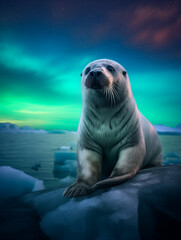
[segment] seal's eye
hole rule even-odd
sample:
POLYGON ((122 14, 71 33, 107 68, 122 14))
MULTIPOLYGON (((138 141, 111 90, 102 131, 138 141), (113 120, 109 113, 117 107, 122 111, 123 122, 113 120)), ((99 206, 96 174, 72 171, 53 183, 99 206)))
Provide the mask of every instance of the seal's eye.
POLYGON ((114 70, 114 68, 110 65, 108 65, 107 68, 108 71, 113 72, 114 70))
POLYGON ((86 75, 89 73, 90 69, 90 67, 88 67, 87 69, 86 67, 85 74, 86 75))
POLYGON ((122 71, 123 76, 126 76, 127 72, 126 71, 122 71))

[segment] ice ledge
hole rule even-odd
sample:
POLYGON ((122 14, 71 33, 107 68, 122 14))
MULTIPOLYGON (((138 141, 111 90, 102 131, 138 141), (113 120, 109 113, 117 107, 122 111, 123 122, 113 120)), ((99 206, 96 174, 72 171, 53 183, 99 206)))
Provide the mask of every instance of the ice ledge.
POLYGON ((112 188, 99 190, 88 196, 73 199, 63 198, 62 195, 64 188, 59 188, 30 193, 13 200, 4 202, 0 202, 0 212, 1 216, 0 223, 0 234, 3 239, 33 239, 62 239, 67 240, 71 239, 88 240, 115 240, 120 239, 124 240, 151 239, 181 239, 181 234, 180 230, 181 222, 181 164, 176 165, 167 166, 142 170, 132 179, 118 186, 112 188))
POLYGON ((120 239, 124 240, 137 239, 179 239, 181 220, 181 165, 174 165, 170 166, 160 167, 142 170, 132 179, 118 186, 112 188, 99 190, 89 196, 72 199, 63 198, 62 194, 64 190, 63 188, 33 194, 29 194, 22 198, 22 201, 31 204, 41 217, 41 228, 46 235, 51 239, 76 239, 83 240, 88 239, 115 240, 120 239))

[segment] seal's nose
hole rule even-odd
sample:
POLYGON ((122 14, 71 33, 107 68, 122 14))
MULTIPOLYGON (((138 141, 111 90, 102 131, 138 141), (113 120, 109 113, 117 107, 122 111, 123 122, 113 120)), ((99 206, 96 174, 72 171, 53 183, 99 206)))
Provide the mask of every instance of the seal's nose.
POLYGON ((91 79, 92 78, 96 78, 101 76, 102 74, 102 72, 98 70, 94 70, 90 72, 91 79))
POLYGON ((100 80, 101 80, 102 72, 99 70, 94 69, 94 70, 91 71, 89 75, 90 76, 90 80, 91 88, 94 89, 101 89, 101 85, 100 80))

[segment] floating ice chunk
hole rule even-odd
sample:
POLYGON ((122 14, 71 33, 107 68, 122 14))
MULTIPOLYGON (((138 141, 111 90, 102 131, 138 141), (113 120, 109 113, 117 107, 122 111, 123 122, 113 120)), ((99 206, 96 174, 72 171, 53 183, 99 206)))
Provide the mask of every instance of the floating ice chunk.
POLYGON ((73 183, 75 180, 75 178, 70 176, 68 176, 60 180, 60 182, 59 186, 62 187, 66 187, 73 183))
POLYGON ((177 164, 181 164, 181 155, 177 154, 179 153, 174 152, 170 152, 166 154, 165 153, 163 160, 163 165, 168 165, 177 164))
POLYGON ((64 178, 68 176, 69 174, 69 167, 67 164, 66 166, 62 165, 54 165, 53 173, 55 178, 64 178))
POLYGON ((68 151, 70 152, 66 151, 68 152, 55 152, 54 155, 54 164, 63 164, 65 160, 69 159, 74 160, 76 160, 76 152, 72 152, 68 151))
POLYGON ((69 175, 75 178, 77 175, 77 161, 73 160, 66 160, 64 163, 65 167, 67 164, 69 167, 69 175))
POLYGON ((44 189, 44 185, 42 180, 39 180, 33 177, 28 175, 21 171, 8 166, 1 166, 0 169, 0 200, 4 200, 8 198, 15 197, 19 196, 26 193, 40 190, 44 189))
POLYGON ((77 162, 75 160, 71 160, 67 159, 68 160, 63 160, 65 161, 61 164, 54 164, 54 170, 53 168, 54 177, 61 178, 61 179, 67 177, 67 176, 76 177, 77 173, 77 162))
POLYGON ((70 146, 61 146, 60 150, 63 151, 67 151, 65 152, 70 151, 70 146))
POLYGON ((168 153, 163 157, 166 158, 175 158, 173 159, 177 158, 175 159, 181 159, 181 157, 178 153, 174 152, 170 152, 168 153))
MULTIPOLYGON (((54 155, 54 170, 53 168, 54 177, 61 178, 61 179, 64 178, 69 177, 67 176, 74 177, 75 179, 77 172, 77 164, 76 157, 76 153, 75 151, 71 152, 69 148, 69 151, 65 150, 67 151, 55 152, 54 155)), ((68 149, 67 147, 66 149, 68 149)))
POLYGON ((45 189, 45 188, 44 184, 42 180, 39 180, 35 178, 34 177, 35 181, 34 186, 32 190, 32 192, 33 192, 45 189))

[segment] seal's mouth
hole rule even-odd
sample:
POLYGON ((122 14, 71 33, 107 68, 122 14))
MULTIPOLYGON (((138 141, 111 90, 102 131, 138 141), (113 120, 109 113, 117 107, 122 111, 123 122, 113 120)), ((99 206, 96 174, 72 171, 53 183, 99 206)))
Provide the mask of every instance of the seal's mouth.
POLYGON ((95 90, 99 90, 102 89, 102 86, 99 84, 96 83, 92 85, 91 88, 91 89, 95 90))
POLYGON ((92 70, 85 78, 84 83, 85 87, 92 90, 96 91, 105 90, 103 89, 109 85, 109 80, 107 76, 101 71, 95 70, 94 71, 92 70))

